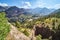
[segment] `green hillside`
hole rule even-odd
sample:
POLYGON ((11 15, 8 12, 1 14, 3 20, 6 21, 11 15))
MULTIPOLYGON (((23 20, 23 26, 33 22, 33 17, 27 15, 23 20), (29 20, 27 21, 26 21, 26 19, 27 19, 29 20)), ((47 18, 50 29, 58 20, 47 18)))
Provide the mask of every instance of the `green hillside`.
POLYGON ((9 25, 7 19, 5 18, 5 14, 6 13, 2 12, 0 14, 0 40, 5 40, 6 37, 9 31, 9 25))

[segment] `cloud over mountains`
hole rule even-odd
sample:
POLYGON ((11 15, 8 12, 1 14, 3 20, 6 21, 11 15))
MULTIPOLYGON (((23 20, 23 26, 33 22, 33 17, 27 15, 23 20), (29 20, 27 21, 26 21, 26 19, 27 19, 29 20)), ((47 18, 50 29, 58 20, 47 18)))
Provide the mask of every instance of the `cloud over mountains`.
POLYGON ((0 3, 0 6, 8 6, 8 4, 4 3, 0 3))

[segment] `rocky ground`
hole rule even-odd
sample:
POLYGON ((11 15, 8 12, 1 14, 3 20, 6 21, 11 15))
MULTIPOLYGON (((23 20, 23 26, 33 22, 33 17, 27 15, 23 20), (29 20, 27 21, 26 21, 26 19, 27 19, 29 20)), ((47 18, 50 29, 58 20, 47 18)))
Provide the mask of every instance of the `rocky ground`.
POLYGON ((8 40, 31 40, 31 39, 19 31, 18 31, 16 27, 10 24, 11 29, 10 30, 10 31, 7 37, 5 38, 8 40))

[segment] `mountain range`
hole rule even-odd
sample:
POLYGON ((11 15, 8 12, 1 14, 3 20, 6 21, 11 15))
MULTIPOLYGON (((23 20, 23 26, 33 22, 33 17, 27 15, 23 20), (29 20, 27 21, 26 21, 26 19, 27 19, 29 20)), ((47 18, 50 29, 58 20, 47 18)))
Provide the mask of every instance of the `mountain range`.
POLYGON ((16 16, 17 14, 17 16, 21 14, 23 14, 27 15, 28 13, 28 15, 32 14, 45 15, 46 15, 54 11, 55 9, 42 8, 29 9, 19 8, 15 6, 8 7, 4 7, 0 6, 0 12, 3 11, 5 11, 8 17, 9 16, 16 16))
POLYGON ((56 17, 60 17, 60 9, 56 9, 58 10, 54 9, 42 8, 29 9, 19 8, 15 6, 8 7, 4 7, 0 6, 0 12, 2 12, 2 11, 6 13, 6 17, 10 18, 9 19, 9 21, 13 21, 11 22, 16 21, 18 20, 22 22, 23 21, 30 18, 37 18, 42 17, 40 18, 44 17, 43 18, 56 17))

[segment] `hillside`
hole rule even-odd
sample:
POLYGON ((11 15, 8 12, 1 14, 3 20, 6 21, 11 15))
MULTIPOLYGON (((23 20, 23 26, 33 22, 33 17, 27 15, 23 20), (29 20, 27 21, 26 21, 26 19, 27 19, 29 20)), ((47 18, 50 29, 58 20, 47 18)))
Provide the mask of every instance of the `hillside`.
POLYGON ((58 9, 56 10, 47 16, 50 17, 55 17, 60 18, 60 9, 58 9))
POLYGON ((21 32, 17 30, 17 28, 9 23, 10 27, 10 31, 6 38, 6 40, 30 40, 30 38, 25 35, 21 32))

